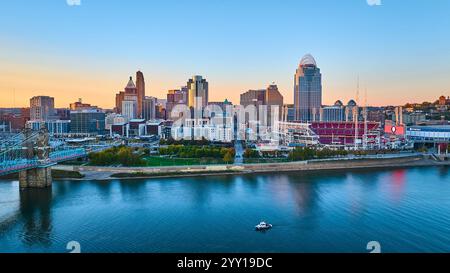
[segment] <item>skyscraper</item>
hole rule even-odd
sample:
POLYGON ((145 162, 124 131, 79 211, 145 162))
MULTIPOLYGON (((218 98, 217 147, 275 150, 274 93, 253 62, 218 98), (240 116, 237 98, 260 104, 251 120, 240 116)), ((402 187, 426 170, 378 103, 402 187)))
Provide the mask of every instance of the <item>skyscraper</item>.
POLYGON ((260 90, 250 90, 240 95, 240 105, 244 106, 245 107, 251 105, 253 105, 258 109, 260 105, 265 105, 266 103, 266 90, 262 89, 258 89, 260 90))
POLYGON ((133 94, 137 95, 137 88, 131 76, 130 75, 129 81, 126 87, 125 88, 125 92, 128 96, 128 94, 133 94))
POLYGON ((138 110, 137 103, 137 95, 131 94, 129 95, 125 95, 124 99, 122 102, 122 112, 121 114, 129 119, 133 119, 137 118, 137 108, 138 110))
POLYGON ((188 89, 187 87, 183 87, 179 90, 169 90, 167 96, 166 109, 168 118, 170 119, 172 110, 176 105, 187 105, 188 103, 188 89))
POLYGON ((36 121, 45 121, 54 117, 55 113, 54 104, 54 99, 53 97, 43 96, 37 96, 30 99, 30 114, 31 120, 36 121))
POLYGON ((144 98, 143 103, 142 114, 142 118, 146 120, 152 120, 156 118, 156 110, 157 98, 148 96, 144 98))
POLYGON ((273 84, 264 89, 256 90, 250 90, 240 95, 240 105, 246 107, 252 105, 256 107, 257 119, 260 121, 265 121, 267 126, 274 126, 271 121, 272 117, 272 111, 278 107, 278 120, 280 120, 282 115, 283 101, 284 100, 282 95, 279 91, 277 85, 273 84), (263 113, 263 109, 260 109, 260 106, 267 106, 263 113))
POLYGON ((265 96, 265 102, 268 107, 267 112, 268 117, 267 118, 268 123, 267 124, 268 126, 272 126, 276 125, 272 122, 272 118, 273 118, 275 123, 275 121, 280 121, 282 117, 282 110, 284 102, 284 98, 283 97, 279 91, 277 85, 273 84, 266 89, 265 96), (279 114, 278 115, 277 117, 275 113, 279 114))
POLYGON ((322 76, 320 70, 317 66, 315 59, 309 53, 303 57, 297 70, 296 71, 294 82, 294 99, 295 117, 296 121, 308 122, 316 120, 319 120, 319 115, 322 102, 322 76))
POLYGON ((137 114, 138 118, 143 118, 143 102, 145 98, 145 82, 143 73, 140 71, 139 70, 136 74, 136 80, 137 100, 137 114))
POLYGON ((188 102, 188 106, 197 109, 206 107, 208 103, 208 82, 200 76, 194 76, 193 78, 189 80, 187 84, 188 88, 189 99, 188 102), (201 106, 197 104, 200 100, 201 102, 201 106))
MULTIPOLYGON (((116 96, 116 105, 115 109, 116 113, 123 114, 124 108, 123 110, 124 101, 136 101, 135 104, 133 112, 135 113, 134 118, 138 117, 137 116, 137 108, 138 102, 137 104, 138 99, 137 88, 133 81, 132 77, 130 77, 126 87, 125 86, 124 91, 120 91, 116 96)), ((130 105, 130 102, 126 104, 130 105)))

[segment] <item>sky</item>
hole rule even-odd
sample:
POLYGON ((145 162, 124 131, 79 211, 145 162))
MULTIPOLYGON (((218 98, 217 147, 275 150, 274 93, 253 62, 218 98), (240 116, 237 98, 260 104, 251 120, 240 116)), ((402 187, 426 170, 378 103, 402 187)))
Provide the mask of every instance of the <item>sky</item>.
POLYGON ((303 55, 309 53, 314 56, 323 74, 323 104, 330 104, 339 99, 345 102, 356 97, 357 78, 361 79, 359 102, 371 105, 399 105, 408 102, 434 101, 441 95, 450 96, 450 0, 282 0, 163 0, 16 0, 0 2, 0 107, 28 107, 30 97, 38 95, 54 96, 56 107, 65 107, 82 97, 84 102, 106 108, 114 108, 115 93, 124 88, 130 75, 134 77, 137 70, 143 71, 146 81, 146 95, 164 98, 168 90, 182 87, 192 75, 202 75, 208 80, 210 101, 221 101, 226 98, 239 104, 239 95, 250 89, 262 89, 273 83, 277 84, 287 103, 292 103, 294 74, 303 55))

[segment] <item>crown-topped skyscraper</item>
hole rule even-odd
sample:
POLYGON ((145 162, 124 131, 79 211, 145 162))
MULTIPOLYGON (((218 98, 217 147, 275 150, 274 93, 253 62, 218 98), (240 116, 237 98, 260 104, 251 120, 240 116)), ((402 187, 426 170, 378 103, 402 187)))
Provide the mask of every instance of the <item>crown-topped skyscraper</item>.
POLYGON ((306 54, 302 59, 296 72, 294 82, 294 98, 295 120, 303 122, 317 121, 322 103, 322 76, 320 70, 317 66, 316 61, 312 55, 306 54))

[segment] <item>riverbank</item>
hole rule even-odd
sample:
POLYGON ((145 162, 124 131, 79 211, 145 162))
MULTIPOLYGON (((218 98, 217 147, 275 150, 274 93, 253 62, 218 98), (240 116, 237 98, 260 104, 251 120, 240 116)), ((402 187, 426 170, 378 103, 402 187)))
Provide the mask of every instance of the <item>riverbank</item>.
POLYGON ((323 171, 365 169, 410 167, 429 166, 450 166, 450 161, 436 161, 422 155, 404 155, 406 156, 387 158, 383 157, 379 158, 348 158, 294 162, 279 163, 257 164, 227 165, 209 165, 187 166, 155 167, 105 167, 83 166, 54 166, 53 169, 58 170, 78 172, 85 177, 76 179, 68 178, 64 180, 95 180, 128 179, 157 178, 184 177, 207 176, 227 175, 261 173, 288 172, 300 172, 323 171))
MULTIPOLYGON (((64 170, 56 168, 52 170, 52 178, 60 180, 61 179, 81 179, 85 177, 84 175, 77 171, 69 170, 64 170)), ((9 180, 13 179, 15 180, 19 179, 19 173, 14 173, 12 174, 7 175, 3 176, 0 176, 0 180, 2 179, 9 180)))

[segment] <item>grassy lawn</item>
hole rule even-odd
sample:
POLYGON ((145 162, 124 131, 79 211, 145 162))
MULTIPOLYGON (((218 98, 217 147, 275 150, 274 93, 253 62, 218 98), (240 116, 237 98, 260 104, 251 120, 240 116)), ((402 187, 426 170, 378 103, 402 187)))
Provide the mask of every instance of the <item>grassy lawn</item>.
POLYGON ((210 158, 177 158, 161 157, 157 157, 149 156, 151 157, 147 157, 143 158, 147 161, 147 166, 153 167, 154 166, 179 166, 200 165, 225 164, 223 160, 222 159, 210 158))

